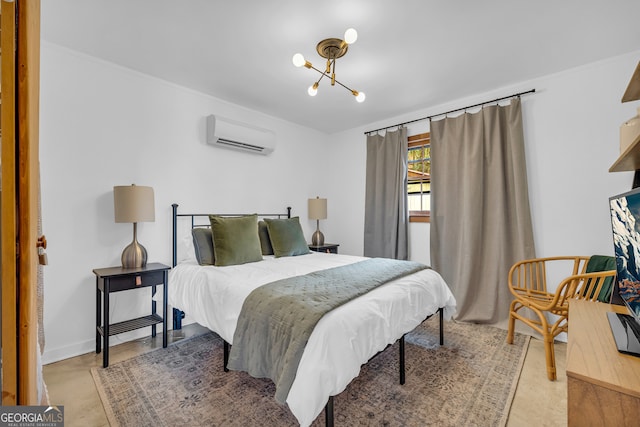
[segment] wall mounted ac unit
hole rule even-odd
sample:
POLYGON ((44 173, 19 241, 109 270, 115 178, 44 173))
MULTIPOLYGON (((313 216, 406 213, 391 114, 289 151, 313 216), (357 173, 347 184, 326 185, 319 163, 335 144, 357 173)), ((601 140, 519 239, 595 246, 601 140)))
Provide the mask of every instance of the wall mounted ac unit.
POLYGON ((207 143, 219 147, 251 152, 266 155, 274 151, 276 144, 276 134, 272 131, 218 116, 212 115, 207 117, 207 143))

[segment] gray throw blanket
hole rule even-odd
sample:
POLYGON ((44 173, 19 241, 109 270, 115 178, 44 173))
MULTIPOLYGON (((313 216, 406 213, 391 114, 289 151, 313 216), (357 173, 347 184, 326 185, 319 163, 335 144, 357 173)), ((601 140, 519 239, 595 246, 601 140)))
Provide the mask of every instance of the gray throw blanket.
POLYGON ((275 400, 281 404, 285 403, 305 347, 315 326, 324 314, 361 295, 387 282, 413 273, 429 267, 420 263, 380 258, 374 258, 347 265, 280 280, 266 284, 254 290, 244 302, 235 332, 228 364, 229 369, 245 371, 257 378, 270 378, 276 385, 275 400))

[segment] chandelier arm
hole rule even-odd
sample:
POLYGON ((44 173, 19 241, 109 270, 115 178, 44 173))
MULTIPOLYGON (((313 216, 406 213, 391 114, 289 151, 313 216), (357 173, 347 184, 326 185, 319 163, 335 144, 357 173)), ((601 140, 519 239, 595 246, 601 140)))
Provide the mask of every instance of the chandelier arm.
POLYGON ((316 83, 320 84, 319 83, 325 76, 330 77, 327 74, 321 71, 313 66, 311 66, 311 68, 318 72, 320 74, 321 74, 320 78, 318 79, 316 83))
POLYGON ((321 80, 325 77, 325 74, 323 73, 322 72, 320 77, 316 82, 316 84, 319 84, 321 80))
POLYGON ((331 81, 331 85, 334 86, 336 81, 335 74, 336 58, 334 57, 332 61, 332 68, 331 81))
MULTIPOLYGON (((319 83, 324 77, 330 78, 331 76, 328 74, 320 71, 314 67, 311 67, 319 73, 321 74, 321 77, 319 78, 317 82, 319 83)), ((347 86, 343 84, 336 79, 335 82, 337 83, 344 88, 350 91, 351 92, 353 92, 353 90, 347 86)))
POLYGON ((320 74, 325 75, 325 73, 314 66, 312 64, 311 69, 312 69, 316 71, 320 74))
POLYGON ((334 81, 339 84, 339 85, 353 93, 353 90, 348 87, 337 80, 334 81))

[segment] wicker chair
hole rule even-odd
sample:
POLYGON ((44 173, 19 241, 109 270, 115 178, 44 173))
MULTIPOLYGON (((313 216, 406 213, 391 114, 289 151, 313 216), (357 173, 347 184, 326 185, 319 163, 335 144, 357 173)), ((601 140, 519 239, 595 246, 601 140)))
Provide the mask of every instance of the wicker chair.
POLYGON ((510 307, 510 312, 507 342, 513 344, 515 320, 520 320, 542 335, 544 340, 548 380, 557 379, 554 350, 554 340, 557 335, 568 330, 568 308, 570 299, 582 299, 596 301, 608 301, 611 284, 615 275, 615 260, 611 257, 561 256, 524 260, 513 265, 509 273, 509 288, 514 297, 510 307), (549 267, 571 268, 567 271, 568 276, 554 289, 547 289, 547 271, 549 267), (592 272, 595 257, 599 257, 599 267, 605 266, 608 270, 592 272), (528 317, 519 311, 526 307, 535 315, 528 317), (545 313, 556 315, 557 319, 551 324, 545 313))

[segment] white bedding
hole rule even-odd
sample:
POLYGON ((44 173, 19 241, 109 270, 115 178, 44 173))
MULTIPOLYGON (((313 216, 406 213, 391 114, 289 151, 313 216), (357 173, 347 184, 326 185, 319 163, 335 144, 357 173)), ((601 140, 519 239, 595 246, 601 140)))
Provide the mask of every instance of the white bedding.
MULTIPOLYGON (((303 353, 294 382, 287 398, 287 404, 301 426, 309 426, 323 409, 329 397, 340 393, 359 373, 360 367, 374 355, 420 324, 425 318, 443 307, 445 320, 449 320, 455 312, 455 299, 442 277, 435 271, 427 269, 386 284, 327 313, 316 326, 303 353)), ((232 344, 234 332, 243 302, 253 289, 276 280, 361 261, 366 258, 313 252, 307 255, 277 258, 265 257, 263 261, 228 267, 199 266, 194 260, 181 263, 170 271, 169 304, 186 312, 193 320, 217 333, 226 341, 232 344)))

